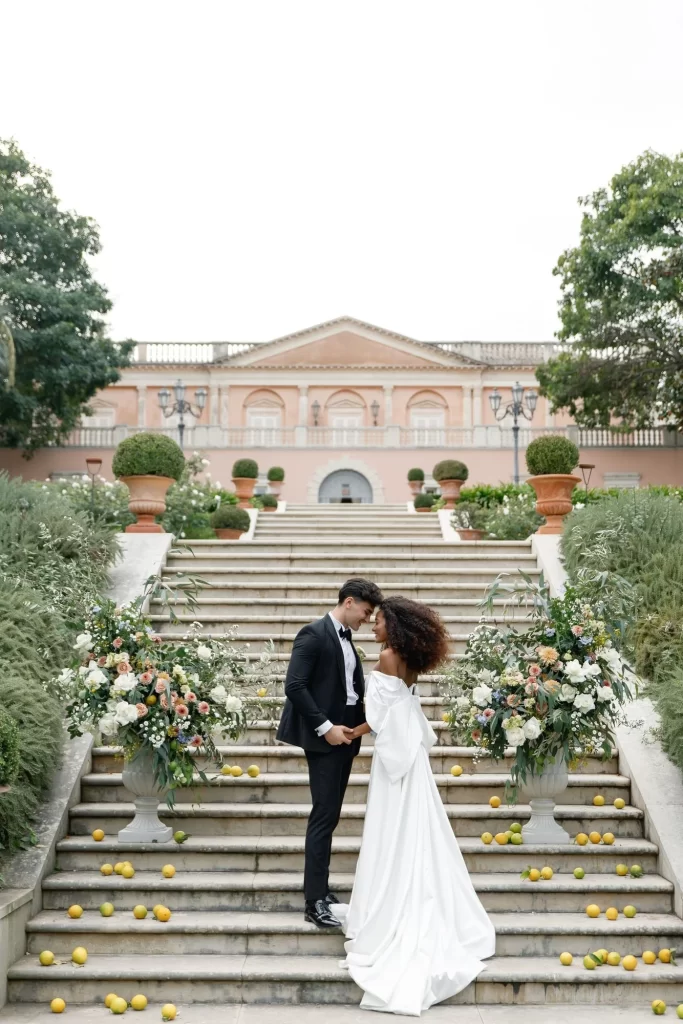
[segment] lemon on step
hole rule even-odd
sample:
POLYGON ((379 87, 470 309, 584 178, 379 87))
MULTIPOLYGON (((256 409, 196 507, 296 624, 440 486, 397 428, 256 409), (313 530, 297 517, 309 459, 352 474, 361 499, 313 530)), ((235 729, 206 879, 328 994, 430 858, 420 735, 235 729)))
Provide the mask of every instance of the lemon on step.
POLYGON ((110 1011, 114 1014, 119 1015, 125 1013, 128 1007, 128 1004, 124 998, 116 996, 112 1002, 110 1006, 110 1011))
POLYGON ((164 877, 169 879, 174 877, 176 871, 175 867, 171 864, 167 864, 162 867, 161 872, 164 877))
POLYGON ((486 832, 482 834, 481 839, 484 844, 489 845, 493 842, 493 836, 490 832, 486 832))
POLYGON ((50 966, 54 964, 54 955, 51 951, 47 950, 43 951, 39 954, 39 961, 42 966, 50 966))
POLYGON ((94 841, 98 842, 102 841, 105 837, 105 832, 101 829, 97 829, 92 832, 92 837, 94 841))
POLYGON ((637 878, 641 878, 644 872, 640 865, 633 865, 630 869, 630 873, 632 877, 637 878))
POLYGON ((148 1002, 147 998, 142 994, 136 994, 131 1000, 130 1005, 133 1010, 140 1011, 146 1009, 148 1002))
POLYGON ((117 862, 114 867, 114 872, 119 875, 121 874, 125 864, 125 862, 117 862))
POLYGON ((634 971, 637 967, 637 960, 635 956, 631 955, 628 955, 623 958, 622 962, 622 966, 628 971, 634 971))
POLYGON ((104 1003, 105 1007, 110 1008, 113 1001, 118 998, 116 993, 109 993, 105 998, 104 1003))
POLYGON ((243 770, 240 766, 236 765, 231 767, 231 775, 236 778, 243 776, 243 770))
POLYGON ((224 776, 231 776, 231 766, 227 764, 224 764, 221 768, 221 774, 224 776))
POLYGON ((609 845, 613 845, 615 841, 615 837, 612 833, 608 832, 608 833, 603 834, 602 839, 604 844, 609 845))
POLYGON ((598 965, 598 964, 592 955, 588 954, 584 957, 583 962, 584 968, 590 970, 594 970, 598 965))
POLYGON ((106 864, 101 865, 100 872, 105 876, 111 876, 114 872, 114 866, 109 863, 104 863, 106 864))
POLYGON ((133 878, 135 874, 135 871, 132 865, 126 864, 122 870, 121 874, 125 879, 129 879, 133 878))
POLYGON ((602 838, 600 832, 594 831, 589 834, 589 839, 591 843, 596 845, 600 843, 602 838))
POLYGON ((616 921, 618 917, 618 908, 611 907, 606 909, 605 915, 608 920, 612 921, 616 921))
POLYGON ((66 1007, 66 1002, 61 998, 57 997, 53 998, 50 1004, 50 1009, 52 1013, 63 1013, 66 1007))
POLYGON ((659 951, 658 955, 660 962, 665 963, 670 963, 672 959, 672 950, 667 948, 666 948, 659 951))
POLYGON ((598 918, 601 912, 599 906, 594 904, 591 904, 586 907, 586 913, 589 918, 598 918))
POLYGON ((258 766, 254 765, 250 765, 247 770, 248 776, 252 778, 256 778, 260 775, 260 770, 258 766))
POLYGON ((115 908, 111 902, 105 902, 100 906, 100 910, 101 916, 105 917, 109 917, 113 915, 115 908))
POLYGON ((679 1004, 677 1007, 677 1016, 679 1019, 683 1019, 683 1004, 679 1004))
POLYGON ((578 833, 575 840, 578 845, 583 846, 587 845, 589 841, 588 835, 584 833, 578 833))
POLYGON ((567 952, 561 953, 559 958, 561 963, 565 966, 570 966, 573 961, 573 957, 571 953, 567 952))
POLYGON ((267 689, 264 687, 257 689, 257 696, 261 698, 265 697, 267 694, 267 689))
POLYGON ((593 806, 604 806, 605 802, 604 796, 598 793, 593 799, 593 806))
POLYGON ((83 913, 83 908, 79 905, 73 905, 69 907, 67 912, 69 917, 73 919, 77 919, 81 917, 83 913))
POLYGON ((186 833, 182 830, 179 830, 174 833, 173 838, 177 844, 181 844, 191 837, 186 833))
POLYGON ((161 904, 157 904, 152 908, 152 912, 155 917, 157 916, 157 912, 161 909, 163 905, 161 904))
POLYGON ((509 841, 507 834, 503 832, 496 834, 495 839, 496 843, 500 845, 507 845, 509 841))
POLYGON ((609 953, 607 959, 607 963, 611 966, 618 966, 621 961, 621 957, 619 953, 615 951, 609 953))
POLYGON ((628 918, 635 918, 637 911, 634 905, 629 905, 623 908, 623 912, 624 916, 628 918))
POLYGON ((616 867, 616 874, 622 877, 628 875, 628 869, 627 865, 623 864, 618 864, 616 867))
POLYGON ((537 868, 533 868, 529 870, 528 877, 530 881, 534 882, 538 881, 541 877, 541 873, 537 868))
POLYGON ((514 833, 521 834, 522 830, 522 824, 515 822, 510 825, 510 831, 514 833))
POLYGON ((511 830, 507 829, 505 833, 509 841, 511 840, 514 834, 511 830))
POLYGON ((462 767, 459 765, 453 765, 451 769, 451 775, 455 777, 459 777, 462 775, 463 771, 462 767))
POLYGON ((523 845, 523 836, 519 833, 513 833, 509 841, 514 845, 523 845))
POLYGON ((541 869, 540 876, 542 880, 548 880, 552 879, 553 875, 553 871, 551 867, 546 866, 541 869))
POLYGON ((599 949, 592 954, 597 957, 598 957, 602 965, 606 962, 608 955, 608 951, 605 949, 599 949))
POLYGON ((501 803, 500 797, 496 796, 492 796, 489 800, 489 804, 491 808, 496 808, 500 807, 501 803))
POLYGON ((666 1003, 662 1000, 654 1000, 651 1005, 653 1013, 656 1015, 663 1015, 666 1011, 666 1003))
POLYGON ((578 867, 574 869, 573 874, 576 879, 581 880, 584 878, 585 874, 584 868, 578 867))
POLYGON ((649 950, 642 953, 642 958, 645 964, 651 965, 655 963, 657 959, 657 955, 652 951, 649 950))
POLYGON ((619 797, 614 800, 614 807, 619 810, 625 809, 625 799, 619 797))
POLYGON ((161 1017, 163 1021, 171 1021, 176 1019, 177 1011, 175 1005, 171 1004, 165 1004, 161 1009, 161 1017))
POLYGON ((169 921, 171 917, 171 911, 166 907, 162 905, 157 908, 155 915, 158 921, 165 923, 169 921))
POLYGON ((87 951, 84 947, 79 946, 73 950, 71 955, 71 959, 73 963, 81 966, 85 964, 87 960, 88 956, 87 951))
POLYGON ((133 909, 133 915, 136 919, 141 920, 147 917, 148 912, 147 908, 143 905, 136 905, 133 909))
POLYGON ((446 723, 449 721, 449 715, 446 711, 442 715, 442 721, 446 723))

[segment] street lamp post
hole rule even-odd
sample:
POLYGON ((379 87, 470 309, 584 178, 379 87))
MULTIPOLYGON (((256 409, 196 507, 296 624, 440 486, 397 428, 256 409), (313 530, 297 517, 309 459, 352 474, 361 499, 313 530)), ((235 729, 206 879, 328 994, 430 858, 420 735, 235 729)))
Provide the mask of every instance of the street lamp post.
POLYGON ((179 441, 181 449, 183 448, 185 426, 184 417, 187 413, 199 419, 206 403, 207 391, 204 387, 195 390, 195 406, 185 399, 186 386, 179 378, 173 386, 174 399, 171 403, 171 392, 165 387, 158 392, 158 402, 163 415, 167 418, 176 413, 179 417, 178 425, 179 441))
POLYGON ((379 403, 375 399, 371 405, 371 411, 373 419, 373 425, 376 427, 378 424, 378 417, 380 409, 379 403))
POLYGON ((538 395, 534 389, 530 389, 525 393, 525 387, 516 381, 512 388, 512 402, 501 408, 502 396, 498 390, 494 389, 489 396, 490 404, 496 420, 500 422, 510 414, 513 418, 514 474, 514 484, 519 484, 519 418, 522 417, 528 421, 532 420, 537 405, 538 395))
POLYGON ((86 465, 88 473, 91 479, 91 517, 93 524, 95 520, 95 481, 102 465, 102 459, 98 458, 86 458, 86 465))

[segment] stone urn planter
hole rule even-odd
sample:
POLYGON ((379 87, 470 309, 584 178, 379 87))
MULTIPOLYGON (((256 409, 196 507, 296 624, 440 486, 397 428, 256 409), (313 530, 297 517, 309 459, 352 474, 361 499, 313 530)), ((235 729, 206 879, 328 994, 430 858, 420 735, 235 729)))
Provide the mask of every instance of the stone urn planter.
POLYGON ((417 480, 409 480, 408 482, 412 496, 420 493, 423 485, 423 481, 417 480))
POLYGON ((117 834, 119 842, 132 843, 165 843, 171 840, 173 833, 172 828, 163 824, 158 817, 158 805, 164 798, 167 790, 160 788, 155 781, 153 771, 153 752, 146 746, 141 748, 133 759, 125 763, 122 775, 123 786, 134 796, 135 810, 135 818, 117 834))
POLYGON ((460 495, 460 492, 464 481, 460 479, 444 479, 439 481, 441 495, 446 503, 444 507, 448 509, 453 509, 460 495))
POLYGON ((571 495, 574 488, 582 482, 580 477, 570 474, 545 474, 530 477, 527 482, 532 486, 537 495, 536 511, 546 518, 546 523, 538 529, 537 534, 562 534, 563 520, 572 509, 571 495))
POLYGON ((130 533, 165 533, 163 527, 155 521, 155 517, 163 514, 166 508, 165 496, 169 488, 175 481, 172 477, 153 475, 136 475, 134 476, 123 476, 119 478, 128 488, 130 496, 128 505, 129 509, 137 518, 137 522, 127 526, 125 532, 130 533))
POLYGON ((522 827, 523 842, 547 845, 566 844, 570 842, 570 837, 566 830, 555 821, 554 814, 556 799, 566 790, 568 783, 568 770, 563 754, 559 753, 553 762, 547 762, 539 774, 528 775, 525 783, 519 787, 523 799, 529 801, 531 812, 530 820, 522 827))
POLYGON ((233 477, 232 480, 238 500, 238 506, 245 509, 250 507, 250 501, 253 496, 256 483, 256 479, 248 477, 233 477))
POLYGON ((279 499, 282 489, 283 485, 283 481, 279 480, 269 480, 268 483, 271 493, 279 499))
POLYGON ((485 536, 485 531, 480 529, 468 528, 457 528, 456 531, 460 537, 461 540, 466 541, 477 541, 482 540, 485 536))

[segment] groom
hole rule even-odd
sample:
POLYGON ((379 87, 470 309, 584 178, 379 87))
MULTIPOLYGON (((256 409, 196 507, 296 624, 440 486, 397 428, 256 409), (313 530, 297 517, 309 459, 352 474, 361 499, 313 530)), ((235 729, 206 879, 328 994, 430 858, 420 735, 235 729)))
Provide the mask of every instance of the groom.
POLYGON ((328 876, 333 832, 340 818, 341 808, 353 761, 360 747, 360 739, 352 739, 353 728, 365 722, 363 671, 350 634, 369 620, 375 607, 382 602, 382 594, 374 583, 357 578, 348 580, 340 589, 337 606, 321 619, 304 627, 295 638, 285 683, 286 700, 277 734, 277 740, 304 748, 308 766, 312 805, 306 832, 304 885, 305 919, 322 928, 340 927, 340 922, 330 913, 330 903, 341 902, 329 891, 328 876))

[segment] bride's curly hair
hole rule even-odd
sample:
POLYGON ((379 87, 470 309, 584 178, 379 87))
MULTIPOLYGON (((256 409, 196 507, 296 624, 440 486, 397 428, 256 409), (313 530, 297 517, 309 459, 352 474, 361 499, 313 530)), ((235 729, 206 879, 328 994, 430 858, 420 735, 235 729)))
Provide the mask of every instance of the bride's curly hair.
POLYGON ((397 653, 405 662, 408 668, 419 673, 427 672, 435 668, 445 660, 449 652, 450 637, 440 615, 427 605, 401 596, 385 598, 377 608, 383 612, 387 634, 387 645, 397 653))

